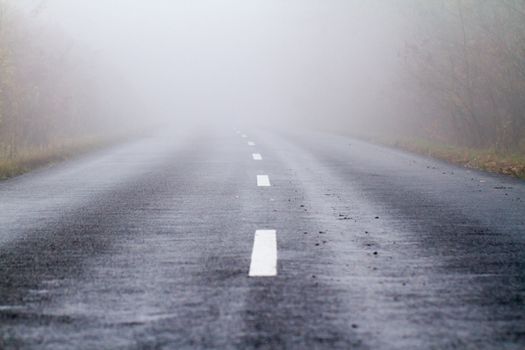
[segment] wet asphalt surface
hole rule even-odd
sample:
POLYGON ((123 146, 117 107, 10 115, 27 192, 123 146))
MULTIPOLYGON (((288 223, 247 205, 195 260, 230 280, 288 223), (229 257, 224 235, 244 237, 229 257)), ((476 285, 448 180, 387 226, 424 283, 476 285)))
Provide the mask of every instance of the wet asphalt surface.
POLYGON ((339 136, 309 132, 276 132, 244 129, 250 138, 244 139, 228 128, 181 134, 169 132, 100 151, 0 183, 0 349, 252 349, 525 349, 525 181, 464 169, 433 160, 339 136), (277 229, 278 276, 248 278, 254 232, 258 229, 277 229), (256 174, 267 174, 273 186, 262 189, 256 186, 256 174), (251 154, 262 153, 263 161, 253 161, 251 154))

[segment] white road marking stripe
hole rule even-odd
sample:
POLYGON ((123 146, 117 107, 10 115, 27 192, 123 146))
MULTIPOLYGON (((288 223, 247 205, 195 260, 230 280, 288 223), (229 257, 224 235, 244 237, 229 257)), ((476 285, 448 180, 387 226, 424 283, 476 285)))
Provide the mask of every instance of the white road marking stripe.
POLYGON ((251 141, 247 143, 249 144, 247 145, 251 146, 255 146, 255 143, 251 141))
POLYGON ((267 187, 271 186, 270 181, 268 175, 257 175, 257 186, 260 187, 267 187))
POLYGON ((276 230, 257 230, 255 234, 250 266, 249 273, 249 277, 262 277, 277 276, 277 251, 276 230))
POLYGON ((253 159, 256 160, 262 160, 262 158, 261 154, 257 153, 253 153, 255 154, 252 154, 253 159))
POLYGON ((242 138, 246 138, 249 137, 245 134, 242 134, 241 136, 242 138))

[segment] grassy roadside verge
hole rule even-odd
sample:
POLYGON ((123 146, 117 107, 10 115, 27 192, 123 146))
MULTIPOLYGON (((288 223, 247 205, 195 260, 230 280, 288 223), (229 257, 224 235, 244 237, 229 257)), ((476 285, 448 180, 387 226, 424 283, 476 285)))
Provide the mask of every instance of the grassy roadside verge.
POLYGON ((488 172, 506 175, 525 180, 525 150, 520 153, 504 153, 491 149, 478 149, 463 147, 459 147, 417 138, 405 137, 394 137, 379 133, 344 133, 340 131, 325 129, 326 132, 353 137, 371 143, 395 148, 417 154, 441 160, 468 168, 482 170, 488 172))
POLYGON ((21 151, 15 158, 11 159, 0 157, 0 181, 22 174, 41 167, 51 165, 94 150, 103 148, 122 140, 123 138, 112 139, 99 137, 88 137, 78 140, 73 140, 63 141, 47 147, 44 149, 29 149, 21 151))
POLYGON ((525 154, 500 153, 490 149, 476 149, 451 146, 422 140, 412 139, 394 140, 376 139, 372 139, 371 142, 377 142, 419 154, 442 160, 469 168, 478 169, 490 172, 508 175, 523 179, 525 179, 525 154))

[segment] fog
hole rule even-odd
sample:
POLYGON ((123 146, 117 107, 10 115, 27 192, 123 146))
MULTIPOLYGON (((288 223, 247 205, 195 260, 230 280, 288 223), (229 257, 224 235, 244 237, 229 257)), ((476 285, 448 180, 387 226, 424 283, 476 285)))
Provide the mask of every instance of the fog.
MULTIPOLYGON (((110 130, 125 125, 133 127, 194 124, 214 126, 256 124, 281 128, 305 127, 360 136, 387 134, 390 138, 416 138, 428 141, 477 148, 494 148, 504 152, 525 150, 525 70, 524 66, 525 4, 522 0, 497 1, 439 0, 428 1, 408 0, 291 0, 281 1, 199 0, 156 1, 122 0, 4 0, 24 13, 23 25, 40 29, 53 35, 22 35, 15 30, 5 39, 0 39, 9 42, 3 52, 15 52, 12 58, 3 60, 16 66, 3 71, 18 71, 28 96, 36 85, 42 91, 63 90, 45 98, 28 98, 20 104, 37 106, 46 101, 71 100, 67 108, 76 111, 77 117, 64 116, 46 124, 51 129, 89 119, 110 130), (37 72, 53 79, 51 83, 33 79, 27 72, 37 72), (75 98, 70 98, 62 80, 76 88, 75 98), (44 52, 49 58, 45 63, 30 62, 44 52), (67 73, 56 71, 64 61, 68 62, 67 73), (52 57, 58 49, 67 59, 52 57)), ((30 114, 57 115, 52 106, 40 107, 18 113, 18 125, 30 114)), ((4 133, 8 135, 17 127, 5 124, 4 133)), ((14 115, 16 111, 3 111, 4 115, 14 115)))
POLYGON ((399 51, 402 43, 399 13, 391 1, 323 1, 319 0, 263 1, 235 1, 101 0, 91 1, 77 0, 17 1, 17 5, 30 13, 34 20, 62 31, 73 43, 94 51, 94 59, 102 62, 125 78, 149 111, 143 117, 145 121, 182 123, 190 121, 228 123, 263 123, 275 125, 320 125, 338 128, 338 122, 351 127, 368 125, 392 106, 385 93, 396 81, 399 68, 399 51))

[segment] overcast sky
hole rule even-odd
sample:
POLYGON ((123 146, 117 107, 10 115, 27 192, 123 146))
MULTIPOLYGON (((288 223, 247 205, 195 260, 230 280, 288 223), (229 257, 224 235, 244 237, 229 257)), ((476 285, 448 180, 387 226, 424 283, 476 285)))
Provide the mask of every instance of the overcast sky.
MULTIPOLYGON (((367 117, 366 105, 383 98, 384 92, 395 78, 397 54, 400 44, 399 21, 391 1, 313 0, 99 0, 47 0, 43 9, 34 18, 63 31, 74 42, 96 52, 98 57, 126 77, 147 101, 159 108, 155 113, 176 118, 199 118, 284 119, 292 122, 321 119, 326 115, 355 122, 367 117)), ((33 10, 42 1, 30 0, 10 0, 27 11, 33 10)))

